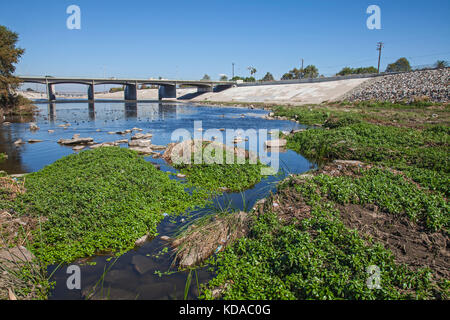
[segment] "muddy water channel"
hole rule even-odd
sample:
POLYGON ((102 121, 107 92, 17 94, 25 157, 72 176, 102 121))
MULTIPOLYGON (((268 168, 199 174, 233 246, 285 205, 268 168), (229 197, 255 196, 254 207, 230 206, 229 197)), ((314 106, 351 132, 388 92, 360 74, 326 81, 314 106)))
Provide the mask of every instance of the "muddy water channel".
MULTIPOLYGON (((8 126, 0 126, 0 151, 8 154, 8 159, 0 165, 0 169, 12 174, 34 172, 62 157, 74 152, 71 148, 59 145, 57 141, 62 138, 69 139, 75 134, 85 137, 92 137, 97 142, 108 142, 131 137, 107 134, 112 131, 122 131, 136 127, 153 134, 152 143, 156 145, 166 145, 171 142, 171 135, 174 130, 182 128, 186 129, 194 135, 194 121, 202 121, 202 129, 262 129, 286 131, 303 127, 295 122, 263 119, 267 111, 244 108, 212 107, 183 104, 150 103, 98 102, 91 104, 83 102, 67 102, 52 104, 38 104, 41 113, 33 119, 22 118, 6 119, 12 123, 8 126), (30 139, 42 140, 42 142, 15 146, 14 142, 19 139, 26 142, 30 139), (29 130, 29 121, 34 121, 40 129, 33 132, 29 130), (71 126, 60 127, 68 122, 71 126), (47 130, 55 130, 51 134, 47 130)), ((67 288, 67 265, 48 267, 49 274, 54 271, 52 280, 56 282, 49 299, 84 299, 95 285, 100 288, 93 298, 120 299, 184 299, 188 272, 177 272, 173 263, 174 255, 160 253, 168 245, 158 237, 139 248, 130 251, 118 258, 107 255, 100 255, 72 263, 81 267, 81 290, 67 288)), ((214 199, 214 206, 228 206, 242 210, 251 208, 257 200, 265 197, 276 188, 276 183, 288 174, 305 172, 313 167, 311 163, 291 150, 279 154, 281 174, 264 179, 252 188, 242 193, 226 193, 214 199)), ((160 235, 173 236, 177 231, 195 218, 211 213, 211 209, 203 209, 192 213, 188 216, 166 217, 157 228, 160 235)), ((198 295, 196 282, 205 283, 214 276, 204 268, 198 270, 191 282, 188 298, 195 299, 198 295)), ((147 160, 160 165, 163 171, 176 171, 161 159, 147 158, 147 160)))

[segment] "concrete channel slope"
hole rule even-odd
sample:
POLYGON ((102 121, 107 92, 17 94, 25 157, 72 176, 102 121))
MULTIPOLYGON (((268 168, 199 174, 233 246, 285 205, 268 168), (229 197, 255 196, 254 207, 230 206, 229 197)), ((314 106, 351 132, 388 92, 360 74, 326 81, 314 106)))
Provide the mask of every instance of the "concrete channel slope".
POLYGON ((348 92, 371 78, 359 78, 357 79, 349 79, 332 81, 305 83, 276 84, 252 86, 241 86, 235 87, 219 92, 206 92, 192 99, 193 102, 198 101, 233 102, 249 102, 272 103, 282 103, 294 105, 309 104, 317 104, 326 101, 332 101, 337 100, 348 92))

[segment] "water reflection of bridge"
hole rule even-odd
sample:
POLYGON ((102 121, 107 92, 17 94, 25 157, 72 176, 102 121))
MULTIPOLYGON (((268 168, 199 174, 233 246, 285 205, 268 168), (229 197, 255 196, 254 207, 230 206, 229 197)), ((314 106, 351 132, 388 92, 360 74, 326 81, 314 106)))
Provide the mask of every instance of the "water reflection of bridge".
MULTIPOLYGON (((157 108, 155 108, 158 115, 158 119, 165 119, 176 116, 178 106, 175 104, 157 103, 157 108)), ((138 103, 134 102, 124 102, 124 119, 133 119, 138 118, 138 103)), ((57 118, 57 103, 53 102, 48 104, 47 110, 48 118, 49 122, 54 122, 57 118)), ((96 104, 93 102, 88 102, 88 114, 89 120, 94 121, 96 120, 97 114, 95 107, 96 104)), ((152 103, 152 105, 156 105, 156 103, 152 103)))

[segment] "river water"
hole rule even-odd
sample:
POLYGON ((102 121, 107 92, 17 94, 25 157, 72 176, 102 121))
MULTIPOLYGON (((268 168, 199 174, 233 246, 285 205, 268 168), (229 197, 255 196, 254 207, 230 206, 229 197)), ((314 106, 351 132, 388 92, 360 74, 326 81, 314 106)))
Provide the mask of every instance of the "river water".
MULTIPOLYGON (((71 138, 75 133, 83 137, 92 137, 97 142, 108 142, 128 138, 130 136, 110 135, 109 131, 121 131, 137 127, 153 134, 152 143, 158 145, 166 145, 171 142, 172 131, 182 128, 186 129, 194 135, 194 121, 202 121, 202 129, 262 129, 287 131, 304 127, 294 122, 263 119, 268 112, 263 110, 252 110, 248 108, 215 107, 170 103, 150 103, 98 102, 94 103, 80 102, 66 102, 51 104, 38 104, 40 112, 34 119, 18 117, 7 119, 12 124, 0 126, 0 151, 8 154, 8 159, 0 165, 0 169, 12 174, 34 172, 62 157, 74 152, 71 148, 59 145, 57 141, 62 138, 71 138), (14 142, 19 139, 26 141, 33 139, 44 140, 38 143, 15 146, 14 142), (41 129, 32 133, 29 129, 29 121, 34 121, 41 129), (65 129, 59 125, 70 123, 65 129), (54 130, 53 134, 47 131, 54 130)), ((53 272, 52 281, 55 281, 55 286, 50 295, 49 299, 83 299, 96 283, 98 289, 95 298, 118 299, 183 299, 185 295, 185 288, 188 272, 165 272, 177 270, 173 265, 173 256, 169 254, 158 254, 167 244, 157 238, 144 245, 117 258, 109 256, 97 256, 72 263, 81 267, 81 290, 69 290, 66 283, 69 276, 66 265, 48 267, 49 274, 53 272), (161 276, 154 271, 163 272, 161 276)), ((279 154, 281 174, 267 178, 243 193, 227 193, 214 199, 215 206, 231 205, 237 209, 251 208, 257 200, 265 197, 275 190, 275 183, 290 173, 301 173, 313 168, 313 164, 293 151, 288 150, 279 154)), ((181 216, 175 219, 167 217, 158 226, 158 234, 170 236, 189 221, 189 217, 181 216)), ((196 282, 205 283, 214 276, 206 268, 196 270, 187 298, 195 299, 198 295, 196 282)), ((148 161, 159 164, 164 171, 176 171, 162 160, 146 157, 148 161)), ((207 210, 198 210, 190 215, 198 217, 211 211, 207 210)))

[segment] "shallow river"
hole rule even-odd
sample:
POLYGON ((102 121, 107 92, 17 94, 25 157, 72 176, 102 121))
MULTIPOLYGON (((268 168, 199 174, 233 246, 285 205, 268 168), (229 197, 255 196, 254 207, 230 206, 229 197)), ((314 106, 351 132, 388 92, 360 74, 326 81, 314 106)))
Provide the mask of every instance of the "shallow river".
MULTIPOLYGON (((128 138, 130 136, 110 135, 109 131, 121 131, 137 127, 153 134, 152 143, 158 145, 166 145, 171 142, 171 135, 174 130, 182 128, 186 129, 194 135, 194 121, 202 121, 202 129, 262 129, 286 131, 302 128, 299 124, 290 121, 268 120, 262 118, 269 112, 244 108, 212 107, 167 103, 146 103, 96 102, 95 105, 82 102, 69 102, 52 104, 39 104, 40 114, 33 119, 22 118, 6 119, 12 123, 8 126, 0 126, 0 151, 8 154, 8 159, 0 165, 0 170, 6 170, 9 174, 34 172, 62 157, 74 152, 71 148, 59 145, 57 141, 62 138, 70 138, 75 134, 94 138, 95 142, 108 142, 128 138), (19 139, 26 141, 33 138, 44 141, 33 144, 27 143, 18 147, 13 142, 19 139), (41 129, 32 133, 29 129, 29 123, 32 119, 41 129), (59 126, 66 123, 71 123, 66 129, 59 126), (53 134, 47 131, 54 130, 53 134)), ((104 291, 96 294, 96 298, 125 299, 183 299, 188 272, 181 272, 160 276, 154 272, 177 271, 172 265, 173 256, 166 254, 155 257, 167 244, 156 238, 138 249, 130 251, 116 259, 109 256, 98 256, 74 263, 81 267, 81 290, 68 290, 66 283, 68 277, 66 264, 57 268, 52 279, 56 284, 49 299, 82 299, 96 283, 104 291), (102 279, 105 269, 107 274, 102 279)), ((214 199, 215 205, 230 205, 238 209, 251 208, 257 200, 265 197, 275 190, 275 184, 288 174, 304 172, 314 167, 309 161, 292 151, 288 150, 279 154, 281 174, 267 178, 242 194, 227 193, 214 199)), ((166 217, 158 227, 159 234, 170 236, 189 221, 189 217, 170 218, 166 217)), ((197 271, 198 283, 206 283, 213 275, 205 268, 197 271)), ((161 165, 163 171, 176 171, 161 160, 147 156, 147 160, 161 165)), ((194 275, 188 298, 197 298, 196 279, 194 275)), ((190 215, 197 217, 211 212, 207 210, 200 210, 190 215)), ((48 272, 52 273, 56 266, 50 266, 48 272)))

